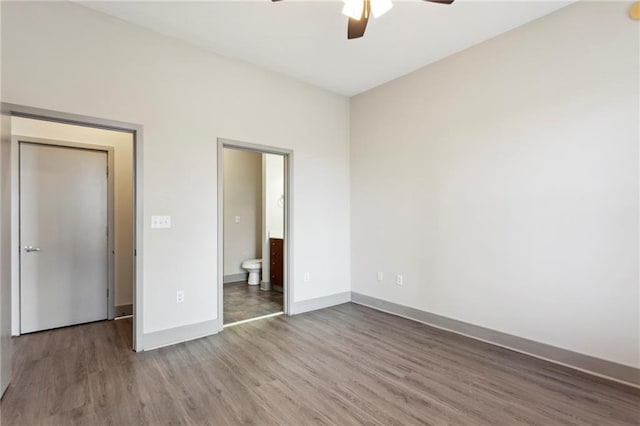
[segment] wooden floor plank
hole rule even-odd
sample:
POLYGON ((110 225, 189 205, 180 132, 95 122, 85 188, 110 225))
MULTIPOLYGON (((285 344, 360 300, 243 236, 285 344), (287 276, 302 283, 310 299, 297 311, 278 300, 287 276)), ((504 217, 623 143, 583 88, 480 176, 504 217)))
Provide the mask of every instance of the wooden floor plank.
POLYGON ((258 285, 248 285, 246 281, 239 282, 225 283, 223 287, 223 303, 224 311, 223 320, 225 324, 254 318, 283 311, 283 293, 274 290, 262 291, 258 285))
POLYGON ((232 425, 241 424, 274 425, 338 424, 405 425, 640 425, 640 391, 518 353, 353 304, 344 305, 291 317, 280 316, 230 327, 218 335, 142 353, 131 351, 131 319, 88 324, 26 335, 15 339, 14 379, 0 405, 1 425, 232 425))

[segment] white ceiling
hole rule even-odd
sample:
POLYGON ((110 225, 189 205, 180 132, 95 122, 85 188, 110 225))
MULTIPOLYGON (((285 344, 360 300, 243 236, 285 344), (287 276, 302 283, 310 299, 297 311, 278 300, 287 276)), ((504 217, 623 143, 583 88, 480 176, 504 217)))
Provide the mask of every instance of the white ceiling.
POLYGON ((133 23, 205 48, 222 55, 240 59, 347 96, 355 95, 566 6, 574 0, 538 1, 498 1, 458 0, 451 5, 441 5, 418 0, 395 0, 393 9, 380 18, 370 20, 364 38, 353 40, 346 39, 347 19, 341 13, 342 1, 314 1, 286 0, 276 3, 266 0, 244 1, 243 0, 197 2, 177 1, 137 1, 81 2, 86 6, 133 23))

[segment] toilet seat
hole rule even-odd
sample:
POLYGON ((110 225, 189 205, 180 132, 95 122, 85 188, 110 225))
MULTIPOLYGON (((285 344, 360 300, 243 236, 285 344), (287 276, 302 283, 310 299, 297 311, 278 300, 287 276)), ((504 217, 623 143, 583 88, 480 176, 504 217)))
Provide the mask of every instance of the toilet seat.
POLYGON ((243 262, 242 265, 243 268, 261 268, 262 259, 251 259, 243 262))

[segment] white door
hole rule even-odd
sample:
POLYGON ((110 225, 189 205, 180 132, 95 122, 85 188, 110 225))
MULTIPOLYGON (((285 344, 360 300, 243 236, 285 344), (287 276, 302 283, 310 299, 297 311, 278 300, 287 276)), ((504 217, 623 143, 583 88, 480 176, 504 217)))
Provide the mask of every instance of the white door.
POLYGON ((20 281, 21 333, 25 333, 88 322, 107 319, 108 263, 107 152, 20 142, 20 281))

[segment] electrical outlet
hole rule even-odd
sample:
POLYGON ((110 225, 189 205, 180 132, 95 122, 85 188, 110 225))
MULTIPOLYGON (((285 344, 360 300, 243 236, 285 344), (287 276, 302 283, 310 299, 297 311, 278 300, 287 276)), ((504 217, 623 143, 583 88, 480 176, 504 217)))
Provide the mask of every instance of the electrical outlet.
POLYGON ((377 275, 377 280, 379 281, 383 281, 383 272, 378 272, 377 275))
POLYGON ((178 290, 176 294, 176 303, 180 303, 184 302, 184 291, 182 290, 178 290))
POLYGON ((241 220, 240 216, 235 216, 235 223, 238 224, 239 224, 241 220))
POLYGON ((311 279, 310 274, 309 272, 305 272, 304 275, 304 282, 310 282, 311 279))
POLYGON ((403 276, 398 274, 397 276, 396 274, 396 283, 397 285, 401 285, 405 284, 403 282, 403 276))

